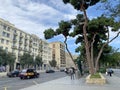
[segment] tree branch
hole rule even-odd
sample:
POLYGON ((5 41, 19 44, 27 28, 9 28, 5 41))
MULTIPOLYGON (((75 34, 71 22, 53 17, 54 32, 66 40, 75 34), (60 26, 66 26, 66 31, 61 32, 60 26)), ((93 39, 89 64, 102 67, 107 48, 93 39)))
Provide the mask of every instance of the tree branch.
POLYGON ((76 64, 75 63, 72 55, 68 48, 67 43, 67 37, 65 37, 64 43, 66 47, 66 49, 72 60, 76 68, 77 68, 76 64))
POLYGON ((93 58, 93 52, 94 54, 93 49, 93 45, 95 41, 95 36, 96 38, 97 33, 95 33, 92 39, 91 46, 91 57, 92 65, 94 65, 93 58))
POLYGON ((103 45, 100 50, 98 54, 98 56, 96 60, 95 67, 97 69, 98 64, 100 56, 101 56, 102 52, 104 47, 115 39, 119 36, 120 32, 118 32, 116 36, 110 40, 108 41, 104 44, 103 45))

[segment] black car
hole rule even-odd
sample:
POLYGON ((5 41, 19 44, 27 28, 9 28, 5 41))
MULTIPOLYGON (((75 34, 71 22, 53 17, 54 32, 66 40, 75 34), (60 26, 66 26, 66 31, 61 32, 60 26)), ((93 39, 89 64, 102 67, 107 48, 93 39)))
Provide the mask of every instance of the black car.
POLYGON ((34 69, 23 69, 19 75, 20 79, 27 79, 34 78, 38 78, 40 74, 34 69))
POLYGON ((14 70, 8 73, 7 74, 8 77, 18 77, 20 72, 19 70, 14 70))
POLYGON ((50 70, 46 70, 46 73, 54 73, 55 71, 51 69, 50 70))

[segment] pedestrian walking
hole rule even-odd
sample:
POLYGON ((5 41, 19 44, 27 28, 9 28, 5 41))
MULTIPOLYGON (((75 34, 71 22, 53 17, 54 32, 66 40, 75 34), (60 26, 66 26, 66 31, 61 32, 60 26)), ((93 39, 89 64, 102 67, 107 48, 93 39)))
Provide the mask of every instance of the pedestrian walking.
POLYGON ((71 67, 69 70, 70 76, 72 81, 74 79, 75 75, 75 71, 74 67, 71 67))
POLYGON ((113 72, 112 69, 109 69, 108 72, 109 76, 111 77, 113 72))

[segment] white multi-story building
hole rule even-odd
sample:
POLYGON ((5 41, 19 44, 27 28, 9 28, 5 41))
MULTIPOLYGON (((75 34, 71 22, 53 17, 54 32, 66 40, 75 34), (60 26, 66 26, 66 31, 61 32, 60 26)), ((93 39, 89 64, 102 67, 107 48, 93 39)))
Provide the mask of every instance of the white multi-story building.
POLYGON ((42 40, 38 37, 37 36, 32 34, 32 35, 29 34, 15 27, 14 25, 9 22, 2 19, 0 19, 0 47, 7 51, 7 52, 11 52, 12 53, 16 56, 15 65, 14 67, 16 68, 16 64, 17 66, 19 65, 20 57, 20 56, 24 54, 26 52, 31 54, 29 55, 33 55, 34 58, 34 60, 37 55, 42 56, 42 59, 44 63, 43 63, 44 65, 49 64, 48 62, 50 61, 52 56, 51 57, 52 53, 51 55, 51 49, 49 47, 48 43, 42 40))
POLYGON ((41 45, 42 43, 42 52, 41 56, 42 54, 43 65, 44 69, 49 69, 50 68, 49 61, 53 60, 52 59, 52 50, 49 46, 49 43, 43 40, 42 39, 41 45))

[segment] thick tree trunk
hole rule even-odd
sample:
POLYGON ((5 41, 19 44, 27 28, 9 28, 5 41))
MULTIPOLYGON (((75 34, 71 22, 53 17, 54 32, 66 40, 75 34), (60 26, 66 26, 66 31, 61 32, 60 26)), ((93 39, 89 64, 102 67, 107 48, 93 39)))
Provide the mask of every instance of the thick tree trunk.
POLYGON ((89 68, 89 70, 90 74, 94 74, 94 70, 93 61, 92 62, 90 53, 88 40, 87 35, 86 29, 88 21, 87 15, 85 9, 83 7, 83 11, 85 20, 83 28, 83 33, 85 45, 86 55, 87 60, 89 68))
MULTIPOLYGON (((92 40, 90 49, 91 49, 91 62, 93 67, 95 67, 95 63, 94 63, 94 50, 93 49, 94 48, 95 37, 96 37, 96 34, 94 34, 92 40)), ((95 73, 95 70, 94 70, 94 73, 95 73)), ((94 68, 95 69, 95 68, 94 68)))

